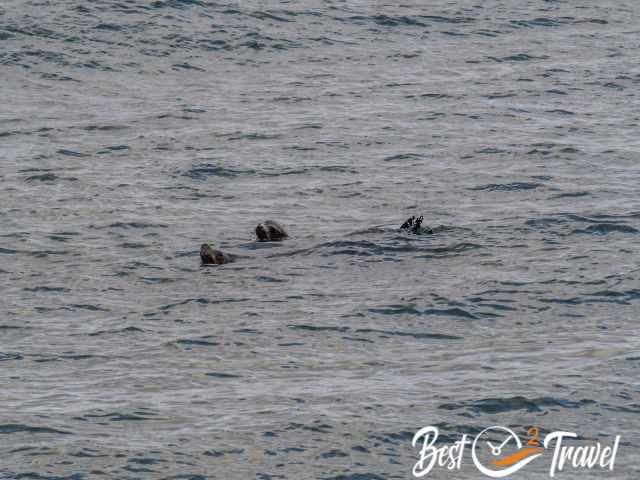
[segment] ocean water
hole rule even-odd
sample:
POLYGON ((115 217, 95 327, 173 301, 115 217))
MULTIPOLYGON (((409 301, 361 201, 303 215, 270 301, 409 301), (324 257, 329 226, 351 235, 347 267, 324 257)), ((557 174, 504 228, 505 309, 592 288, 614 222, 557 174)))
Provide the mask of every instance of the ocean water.
MULTIPOLYGON (((442 445, 496 424, 523 434, 528 426, 576 432, 587 444, 620 442, 614 470, 566 468, 557 478, 637 478, 640 473, 640 254, 640 169, 639 165, 640 3, 629 1, 486 0, 375 2, 371 1, 3 0, 0 4, 0 368, 0 479, 300 479, 353 480, 410 479, 419 451, 410 444, 418 428, 437 425, 442 445), (253 227, 267 218, 283 223, 292 237, 285 242, 257 244, 253 227), (197 251, 204 241, 239 257, 235 264, 202 268, 197 251), (414 213, 441 227, 433 236, 401 233, 397 226, 414 213)), ((480 479, 467 454, 459 472, 436 467, 426 478, 480 479)), ((548 479, 549 452, 512 478, 548 479)))

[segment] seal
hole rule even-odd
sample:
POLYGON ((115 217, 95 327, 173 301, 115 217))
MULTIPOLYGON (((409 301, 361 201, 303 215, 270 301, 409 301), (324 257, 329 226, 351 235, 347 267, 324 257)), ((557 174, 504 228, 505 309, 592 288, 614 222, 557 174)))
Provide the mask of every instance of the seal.
POLYGON ((234 261, 234 257, 228 254, 226 254, 218 250, 214 249, 208 244, 202 244, 200 251, 200 257, 203 265, 218 265, 232 262, 234 261))
POLYGON ((426 226, 421 226, 424 218, 422 215, 417 219, 414 215, 408 219, 401 225, 400 230, 407 230, 415 234, 433 234, 434 230, 430 227, 426 226))
POLYGON ((274 221, 268 220, 258 225, 255 230, 256 235, 259 241, 280 241, 284 239, 288 238, 288 234, 282 226, 274 221))

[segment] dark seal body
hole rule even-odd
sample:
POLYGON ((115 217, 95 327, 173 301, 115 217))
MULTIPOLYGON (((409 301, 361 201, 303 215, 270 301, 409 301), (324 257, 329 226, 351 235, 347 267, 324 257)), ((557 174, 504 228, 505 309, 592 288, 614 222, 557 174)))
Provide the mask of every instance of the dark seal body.
POLYGON ((218 265, 233 262, 233 257, 220 251, 213 248, 207 244, 203 244, 200 249, 200 257, 203 265, 218 265))
POLYGON ((263 223, 258 225, 255 230, 255 232, 259 241, 280 241, 284 239, 288 238, 288 234, 281 225, 274 221, 268 220, 263 223))
POLYGON ((400 229, 409 231, 415 234, 433 234, 434 230, 430 227, 426 226, 422 226, 423 216, 418 217, 412 216, 403 223, 400 229))

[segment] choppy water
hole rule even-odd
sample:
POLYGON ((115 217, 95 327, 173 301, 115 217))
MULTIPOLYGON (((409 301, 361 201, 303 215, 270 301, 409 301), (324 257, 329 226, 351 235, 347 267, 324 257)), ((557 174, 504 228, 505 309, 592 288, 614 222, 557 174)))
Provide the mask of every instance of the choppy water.
MULTIPOLYGON (((493 425, 575 431, 591 442, 623 437, 614 472, 590 472, 588 478, 636 478, 640 470, 640 342, 637 335, 640 297, 640 184, 638 120, 640 4, 620 1, 407 1, 400 4, 358 1, 291 2, 176 0, 4 0, 0 6, 0 205, 0 367, 0 476, 20 479, 167 478, 376 480, 409 478, 417 456, 410 439, 420 427, 437 424, 448 441, 493 425), (286 225, 293 238, 281 244, 254 244, 252 228, 269 217, 286 225), (205 240, 241 257, 236 263, 216 268, 200 268, 197 248, 205 240), (399 233, 395 227, 414 212, 445 229, 436 235, 420 237, 399 233)), ((479 478, 469 464, 460 472, 434 471, 428 478, 479 478)), ((518 478, 548 478, 545 466, 532 466, 518 478)), ((586 478, 584 471, 568 471, 561 478, 586 478)))

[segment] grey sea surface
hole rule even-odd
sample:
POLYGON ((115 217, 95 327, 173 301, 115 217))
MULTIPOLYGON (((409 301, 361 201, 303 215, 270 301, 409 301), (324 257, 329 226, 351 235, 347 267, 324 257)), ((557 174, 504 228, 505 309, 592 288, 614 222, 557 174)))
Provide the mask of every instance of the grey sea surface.
MULTIPOLYGON (((440 429, 439 447, 499 424, 525 438, 528 426, 538 426, 543 436, 557 430, 576 432, 584 445, 610 445, 621 436, 614 470, 566 468, 555 478, 634 479, 640 475, 640 254, 640 169, 639 165, 640 3, 629 1, 488 0, 375 2, 371 1, 3 0, 0 4, 0 248, 0 479, 298 479, 353 480, 410 479, 419 451, 410 444, 415 431, 432 424, 440 429), (284 224, 292 238, 279 243, 255 243, 253 228, 268 218, 284 224), (202 268, 197 250, 204 241, 240 257, 234 264, 202 268), (397 226, 414 213, 441 227, 435 235, 401 233, 397 226)), ((459 472, 436 466, 425 479, 481 479, 467 450, 459 472)), ((550 451, 512 478, 549 479, 550 451)))

